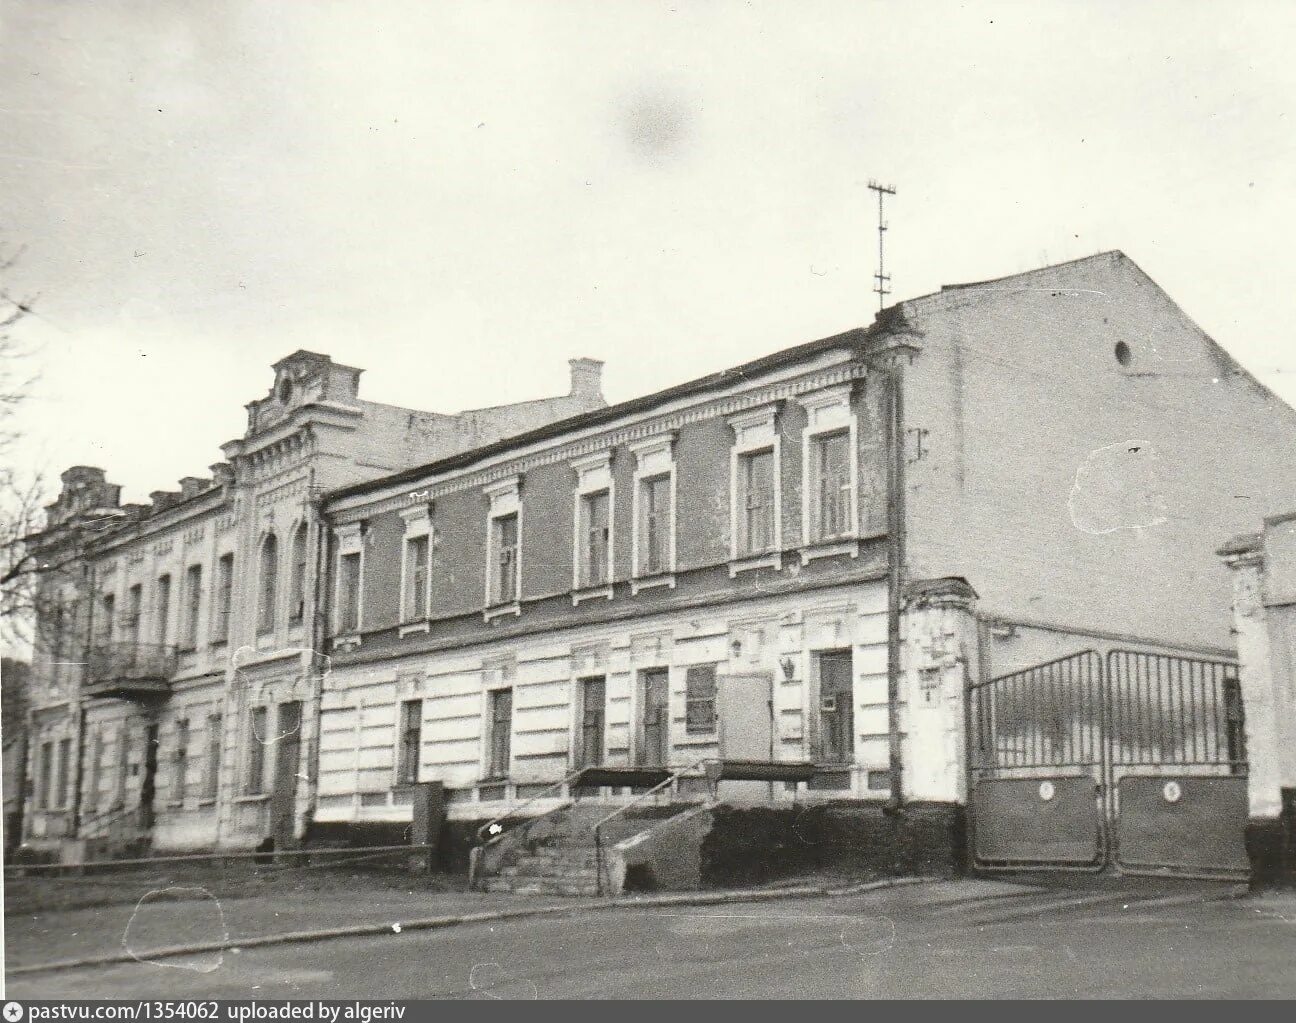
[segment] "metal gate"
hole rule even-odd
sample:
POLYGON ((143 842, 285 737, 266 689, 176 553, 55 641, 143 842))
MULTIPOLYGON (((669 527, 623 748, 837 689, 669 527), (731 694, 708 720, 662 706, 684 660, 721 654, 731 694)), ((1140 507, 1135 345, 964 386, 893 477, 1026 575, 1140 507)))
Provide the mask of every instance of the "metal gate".
POLYGON ((1208 877, 1246 877, 1249 867, 1243 844, 1247 807, 1242 707, 1235 663, 1119 649, 1103 655, 1089 650, 973 685, 969 693, 970 800, 974 861, 980 869, 1061 869, 1098 871, 1111 864, 1123 872, 1208 877))

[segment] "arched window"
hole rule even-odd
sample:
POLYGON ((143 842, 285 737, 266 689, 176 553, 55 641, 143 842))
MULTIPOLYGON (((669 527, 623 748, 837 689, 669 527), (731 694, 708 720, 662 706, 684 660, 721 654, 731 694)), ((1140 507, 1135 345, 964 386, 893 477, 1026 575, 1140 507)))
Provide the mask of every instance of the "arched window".
POLYGON ((272 532, 265 537, 262 545, 260 555, 258 601, 258 634, 272 633, 275 626, 275 610, 277 591, 278 552, 276 536, 272 532))
POLYGON ((303 521, 294 532, 291 556, 291 578, 289 612, 289 624, 299 624, 304 620, 306 589, 307 563, 307 524, 303 521))

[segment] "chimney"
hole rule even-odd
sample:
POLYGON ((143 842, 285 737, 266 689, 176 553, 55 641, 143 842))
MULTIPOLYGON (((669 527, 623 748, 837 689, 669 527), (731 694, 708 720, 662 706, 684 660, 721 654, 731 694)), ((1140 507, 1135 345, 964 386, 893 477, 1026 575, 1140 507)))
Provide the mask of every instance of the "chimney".
POLYGON ((602 398, 601 389, 601 374, 604 363, 600 360, 588 358, 569 359, 571 378, 571 396, 602 398))
POLYGON ((184 477, 179 480, 181 491, 181 500, 186 500, 196 495, 205 489, 209 481, 195 477, 184 477))

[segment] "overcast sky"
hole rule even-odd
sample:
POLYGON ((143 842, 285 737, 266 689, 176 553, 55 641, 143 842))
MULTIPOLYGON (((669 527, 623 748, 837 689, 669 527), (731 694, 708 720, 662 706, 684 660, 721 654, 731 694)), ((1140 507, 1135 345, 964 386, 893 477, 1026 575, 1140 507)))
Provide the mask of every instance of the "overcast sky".
POLYGON ((613 402, 872 320, 876 240, 871 176, 897 184, 887 248, 896 299, 1119 247, 1135 260, 1210 334, 1288 401, 1296 400, 1296 348, 1291 337, 1296 269, 1295 3, 899 3, 481 2, 157 0, 4 0, 0 22, 0 232, 25 252, 6 287, 41 297, 23 336, 38 349, 42 380, 24 419, 23 461, 55 473, 71 463, 103 465, 134 501, 220 459, 219 444, 243 432, 245 403, 267 392, 272 362, 301 347, 365 368, 363 396, 441 412, 565 392, 569 356, 606 359, 605 394, 613 402))

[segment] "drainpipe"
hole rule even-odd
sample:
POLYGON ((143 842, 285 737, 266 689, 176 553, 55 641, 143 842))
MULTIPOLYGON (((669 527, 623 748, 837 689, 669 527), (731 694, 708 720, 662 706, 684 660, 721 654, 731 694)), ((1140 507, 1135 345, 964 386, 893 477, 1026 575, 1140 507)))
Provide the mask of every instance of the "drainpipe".
POLYGON ((903 809, 903 766, 899 704, 902 668, 901 621, 905 550, 905 508, 903 386, 903 361, 907 350, 901 348, 891 352, 886 370, 887 526, 888 536, 888 721, 890 792, 887 810, 893 814, 903 809))
POLYGON ((82 645, 83 657, 82 671, 78 680, 77 689, 76 761, 74 774, 75 784, 73 799, 71 825, 71 837, 80 838, 82 807, 83 803, 82 790, 84 779, 84 747, 85 743, 87 710, 84 694, 84 685, 90 659, 90 638, 93 634, 93 627, 96 586, 96 573, 93 563, 89 569, 89 593, 87 621, 88 625, 84 644, 82 645))
POLYGON ((322 610, 322 596, 327 590, 324 574, 327 565, 326 550, 326 531, 321 499, 316 493, 316 468, 312 465, 309 472, 308 491, 308 505, 311 510, 316 532, 314 555, 315 562, 309 603, 311 627, 308 640, 310 664, 306 668, 311 679, 309 717, 313 724, 313 736, 309 748, 303 748, 298 755, 306 758, 306 809, 303 816, 314 820, 318 789, 318 773, 321 738, 320 728, 325 659, 322 653, 325 631, 322 610), (316 672, 317 664, 321 670, 316 672))

